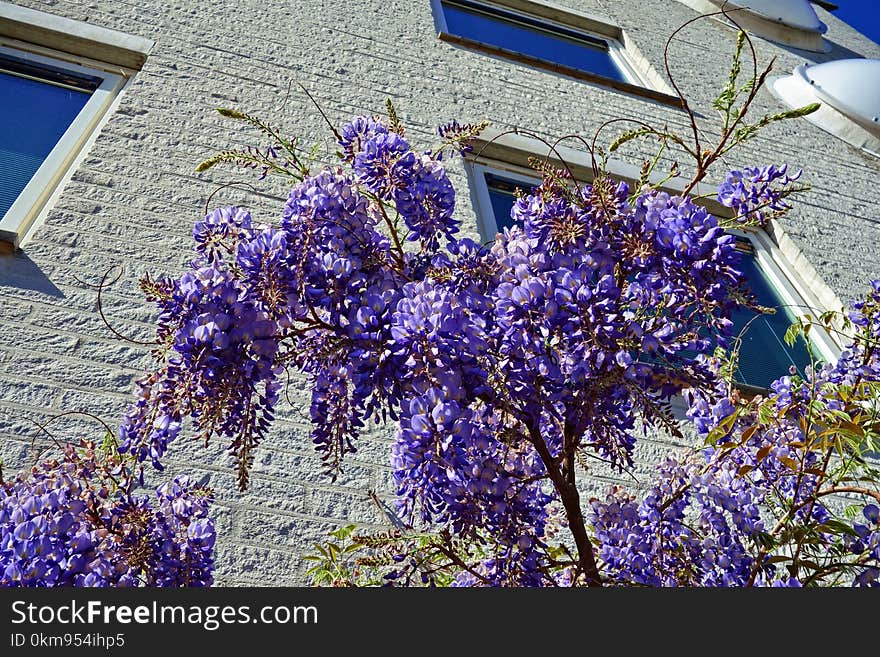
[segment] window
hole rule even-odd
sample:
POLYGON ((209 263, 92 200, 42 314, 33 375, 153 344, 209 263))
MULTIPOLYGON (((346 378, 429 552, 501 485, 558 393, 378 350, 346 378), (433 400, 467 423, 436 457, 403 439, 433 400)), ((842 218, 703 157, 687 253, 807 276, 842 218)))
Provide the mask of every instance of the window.
POLYGON ((26 232, 49 206, 50 199, 73 169, 76 159, 82 157, 120 91, 144 63, 154 44, 152 40, 0 1, 0 159, 0 253, 9 253, 18 247, 26 232))
POLYGON ((122 76, 6 47, 0 47, 0 96, 5 100, 0 106, 0 156, 5 164, 0 171, 0 238, 17 245, 18 239, 32 222, 94 126, 122 85, 122 76))
POLYGON ((548 61, 573 69, 621 81, 629 81, 622 68, 611 54, 608 41, 591 35, 548 23, 528 16, 514 13, 494 6, 467 0, 442 0, 443 13, 449 33, 471 41, 489 44, 510 52, 548 61))
MULTIPOLYGON (((737 335, 747 327, 742 337, 738 367, 735 378, 743 389, 758 391, 765 389, 776 379, 788 373, 792 364, 801 375, 810 363, 810 356, 802 339, 790 348, 784 341, 784 335, 797 315, 807 311, 807 306, 780 264, 780 256, 768 236, 761 233, 751 232, 738 234, 737 247, 741 254, 740 267, 760 305, 777 309, 776 314, 760 314, 750 310, 737 310, 732 317, 734 324, 733 334, 737 335)), ((535 178, 470 162, 468 171, 480 234, 484 240, 491 240, 497 232, 513 225, 510 213, 515 201, 514 190, 518 188, 526 192, 538 182, 535 178)), ((812 336, 818 351, 815 358, 827 361, 834 358, 837 350, 826 336, 815 332, 812 336)))
POLYGON ((537 183, 537 181, 515 180, 487 172, 484 174, 486 191, 492 209, 491 216, 486 221, 487 228, 485 232, 487 236, 501 231, 514 225, 514 221, 510 215, 515 201, 515 190, 518 188, 526 192, 537 183))
MULTIPOLYGON (((522 2, 459 0, 434 0, 439 36, 443 40, 538 67, 551 70, 587 81, 640 95, 679 107, 680 100, 669 93, 649 89, 646 76, 640 74, 631 63, 620 40, 621 30, 591 17, 538 3, 522 2), (529 8, 529 13, 519 8, 523 6, 529 8)), ((654 87, 666 89, 664 85, 653 76, 654 87)))
POLYGON ((737 370, 735 376, 736 381, 747 388, 767 389, 774 380, 788 373, 792 365, 801 376, 810 364, 810 355, 804 341, 800 338, 791 348, 784 342, 784 334, 797 317, 797 310, 804 311, 801 303, 791 304, 787 302, 785 291, 773 281, 780 280, 781 273, 768 256, 758 258, 758 247, 751 237, 743 235, 738 237, 737 248, 741 256, 739 268, 760 305, 777 309, 775 314, 760 313, 746 309, 737 309, 732 313, 733 335, 740 335, 741 343, 737 370))

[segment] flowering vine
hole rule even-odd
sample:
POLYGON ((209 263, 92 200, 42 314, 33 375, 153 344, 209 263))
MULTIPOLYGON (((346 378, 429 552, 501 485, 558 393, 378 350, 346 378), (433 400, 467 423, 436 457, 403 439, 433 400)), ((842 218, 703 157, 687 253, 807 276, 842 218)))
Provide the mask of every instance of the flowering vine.
MULTIPOLYGON (((138 394, 120 427, 121 450, 158 468, 188 419, 203 440, 225 439, 244 489, 254 452, 267 436, 287 371, 303 374, 311 391, 312 442, 334 477, 368 421, 395 423, 391 461, 398 490, 397 514, 416 535, 390 534, 361 541, 386 582, 502 586, 633 584, 659 585, 809 584, 848 570, 860 581, 874 581, 876 506, 863 506, 863 521, 841 528, 823 497, 856 489, 832 464, 858 460, 829 437, 814 445, 810 425, 800 427, 803 408, 783 395, 810 392, 809 417, 817 403, 859 425, 853 398, 817 397, 815 390, 851 375, 846 364, 812 368, 806 379, 778 382, 772 402, 742 407, 726 386, 712 355, 730 343, 732 309, 754 303, 737 267, 739 258, 729 226, 761 226, 786 209, 793 181, 785 166, 730 172, 718 196, 737 216, 720 220, 689 195, 715 161, 767 123, 804 115, 815 106, 743 122, 766 72, 741 86, 736 65, 715 106, 724 115, 724 129, 714 149, 703 145, 693 112, 681 98, 694 126, 694 142, 644 126, 615 141, 612 151, 635 137, 650 136, 695 156, 695 176, 677 196, 647 182, 659 158, 647 163, 636 186, 612 178, 594 156, 595 176, 588 186, 575 182, 567 169, 542 163, 540 186, 518 196, 511 215, 515 225, 484 246, 462 236, 447 166, 486 125, 445 124, 438 131, 442 143, 430 150, 413 146, 390 103, 388 117, 358 116, 336 130, 339 163, 312 171, 296 145, 260 121, 233 109, 221 113, 258 128, 274 142, 268 148, 223 152, 201 164, 199 171, 227 161, 287 177, 293 185, 277 222, 258 225, 242 207, 216 209, 195 225, 193 260, 180 277, 142 280, 143 289, 159 310, 155 369, 138 381, 138 394), (647 427, 679 434, 667 402, 683 393, 692 397, 691 418, 710 446, 693 458, 668 461, 657 482, 642 502, 619 491, 585 506, 578 485, 578 470, 586 458, 598 457, 620 471, 632 465, 634 445, 647 427), (809 560, 817 536, 838 552, 858 555, 846 567, 809 560), (806 538, 791 542, 793 522, 806 538)), ((872 349, 856 345, 860 366, 871 368, 872 349)), ((876 320, 863 306, 854 324, 876 320)))
POLYGON ((46 460, 11 480, 0 483, 0 586, 41 587, 70 586, 84 587, 129 586, 177 587, 186 586, 210 586, 213 580, 215 528, 207 512, 213 496, 209 490, 192 484, 183 476, 160 485, 153 497, 136 495, 126 462, 113 449, 83 441, 65 446, 61 458, 46 460))

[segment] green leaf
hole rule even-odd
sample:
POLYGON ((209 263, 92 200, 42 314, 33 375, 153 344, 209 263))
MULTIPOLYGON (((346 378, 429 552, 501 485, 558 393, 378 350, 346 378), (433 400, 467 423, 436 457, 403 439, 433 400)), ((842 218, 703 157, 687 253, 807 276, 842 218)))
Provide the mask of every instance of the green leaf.
POLYGON ((764 562, 768 564, 773 564, 786 562, 791 561, 791 557, 783 555, 775 555, 768 557, 764 562))
POLYGON ((827 327, 831 325, 837 313, 834 311, 826 311, 820 315, 820 322, 827 327))
POLYGON ((758 407, 758 415, 759 421, 761 425, 765 425, 770 422, 774 415, 774 409, 768 404, 763 404, 758 407))
POLYGON ((817 530, 824 533, 843 534, 855 536, 857 535, 853 528, 849 524, 832 518, 827 520, 816 528, 817 530))
POLYGON ((863 506, 858 504, 853 504, 846 507, 843 512, 843 516, 851 520, 856 518, 861 513, 863 506))
POLYGON ((796 323, 789 326, 784 336, 784 341, 789 347, 793 347, 801 330, 801 324, 796 323))
POLYGON ((800 467, 798 463, 793 459, 789 457, 782 456, 777 459, 790 470, 793 472, 798 472, 800 467))
POLYGON ((846 435, 855 436, 859 438, 864 438, 865 432, 861 426, 848 420, 841 420, 840 425, 837 427, 842 430, 846 435))
POLYGON ((358 527, 354 524, 351 524, 341 527, 330 532, 331 536, 339 540, 344 540, 350 537, 356 529, 358 527))

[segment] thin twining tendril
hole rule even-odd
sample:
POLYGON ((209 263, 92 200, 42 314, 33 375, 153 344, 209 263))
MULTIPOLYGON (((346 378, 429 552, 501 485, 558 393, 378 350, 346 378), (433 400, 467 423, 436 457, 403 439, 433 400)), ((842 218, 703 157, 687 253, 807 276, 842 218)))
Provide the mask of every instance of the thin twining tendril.
POLYGON ((259 190, 255 186, 243 181, 230 181, 215 188, 207 198, 205 202, 204 213, 207 217, 209 213, 209 209, 211 205, 211 202, 216 194, 224 189, 237 186, 249 188, 250 191, 255 194, 259 194, 259 190))
POLYGON ((104 313, 102 297, 103 290, 115 284, 122 276, 124 269, 122 265, 114 265, 107 270, 102 277, 100 283, 94 285, 75 277, 74 278, 80 284, 97 290, 97 309, 101 319, 110 332, 118 338, 128 343, 147 346, 152 346, 158 343, 157 340, 147 341, 138 340, 124 335, 114 328, 104 313), (120 270, 113 279, 108 282, 110 276, 114 269, 120 270))
MULTIPOLYGON (((74 415, 79 415, 87 417, 94 420, 103 426, 117 448, 118 445, 114 431, 111 428, 103 419, 96 415, 86 411, 66 411, 53 416, 41 423, 29 417, 23 416, 22 419, 30 423, 36 427, 39 433, 34 436, 30 443, 30 450, 36 451, 36 440, 39 435, 43 434, 51 440, 57 448, 63 450, 65 446, 48 429, 49 425, 62 418, 74 415)), ((37 453, 32 465, 35 465, 50 448, 47 448, 37 453)))

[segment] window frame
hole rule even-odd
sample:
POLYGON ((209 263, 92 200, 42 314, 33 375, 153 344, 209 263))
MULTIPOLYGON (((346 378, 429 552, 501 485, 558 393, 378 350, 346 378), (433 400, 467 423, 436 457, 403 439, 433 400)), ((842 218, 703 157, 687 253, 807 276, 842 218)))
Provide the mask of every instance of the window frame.
POLYGON ((681 108, 681 99, 659 88, 631 60, 622 38, 622 30, 617 26, 602 22, 598 18, 581 15, 560 7, 539 4, 525 0, 431 0, 435 26, 440 40, 494 56, 557 73, 582 81, 643 97, 668 105, 681 108), (551 32, 555 28, 569 32, 579 33, 588 41, 598 40, 604 42, 610 59, 626 80, 621 81, 596 73, 584 71, 546 59, 524 54, 489 43, 460 36, 449 32, 442 3, 446 1, 483 5, 487 10, 495 9, 514 17, 518 16, 531 22, 538 21, 545 23, 551 32), (552 16, 540 14, 536 11, 539 7, 548 11, 552 16))
POLYGON ((121 72, 112 72, 62 58, 64 53, 58 53, 59 58, 10 45, 10 40, 0 38, 0 54, 18 58, 39 66, 49 66, 62 69, 78 75, 101 78, 102 82, 91 94, 89 99, 25 186, 0 221, 0 240, 18 247, 23 236, 33 225, 37 217, 70 168, 72 163, 90 137, 125 84, 127 79, 121 72))
POLYGON ((526 175, 520 172, 516 172, 481 163, 465 160, 465 166, 472 203, 476 216, 478 232, 483 243, 488 243, 494 240, 498 232, 497 221, 492 208, 488 185, 485 178, 487 174, 521 182, 525 184, 539 183, 538 179, 526 175))
POLYGON ((43 192, 39 194, 35 204, 23 214, 16 209, 17 218, 13 226, 12 207, 0 221, 0 255, 11 255, 33 235, 34 229, 43 219, 83 159, 117 105, 122 94, 145 63, 155 44, 149 39, 47 12, 20 6, 0 0, 0 46, 11 49, 17 57, 38 60, 43 57, 50 66, 90 75, 96 75, 103 80, 116 79, 117 83, 98 114, 93 116, 87 131, 80 135, 43 192))
MULTIPOLYGON (((819 312, 807 300, 816 297, 796 273, 796 270, 766 231, 754 229, 728 229, 730 233, 746 239, 751 243, 756 261, 763 274, 775 289, 784 305, 789 307, 796 316, 801 317, 808 312, 815 318, 819 312)), ((467 158, 464 164, 479 233, 484 243, 493 241, 497 230, 497 221, 493 212, 486 178, 488 174, 524 183, 524 188, 539 182, 534 173, 530 175, 519 166, 496 161, 487 161, 484 157, 477 161, 473 158, 467 158)), ((818 357, 828 363, 836 362, 842 349, 829 333, 818 326, 810 334, 812 343, 818 352, 818 357)), ((746 393, 766 392, 764 388, 742 384, 736 385, 746 393)), ((675 189, 668 189, 668 193, 677 193, 675 189)))

